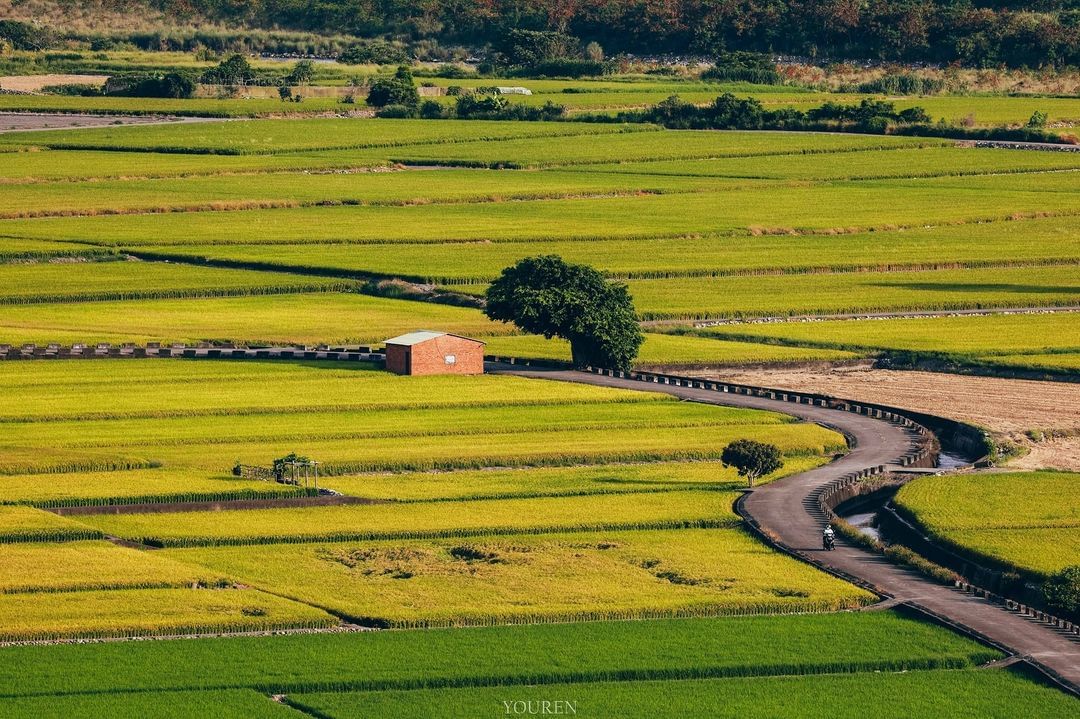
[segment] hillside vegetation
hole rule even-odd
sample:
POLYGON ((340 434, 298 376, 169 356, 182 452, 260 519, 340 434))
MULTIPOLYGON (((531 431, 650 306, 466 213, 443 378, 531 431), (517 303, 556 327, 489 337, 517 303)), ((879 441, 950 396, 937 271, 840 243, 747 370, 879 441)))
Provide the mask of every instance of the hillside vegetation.
POLYGON ((508 29, 555 31, 600 43, 608 52, 713 54, 734 50, 764 51, 813 57, 924 60, 986 66, 1002 64, 1035 67, 1076 63, 1080 55, 1080 27, 1075 0, 1047 0, 1000 5, 993 1, 962 3, 928 0, 922 2, 814 3, 797 0, 757 4, 734 4, 714 2, 645 4, 620 0, 605 3, 466 0, 462 2, 379 2, 371 0, 267 0, 257 3, 239 3, 222 0, 100 0, 90 3, 8 0, 0 6, 0 17, 44 21, 62 32, 109 35, 128 31, 144 47, 181 45, 194 39, 196 26, 216 28, 239 27, 402 38, 472 46, 497 45, 508 29))

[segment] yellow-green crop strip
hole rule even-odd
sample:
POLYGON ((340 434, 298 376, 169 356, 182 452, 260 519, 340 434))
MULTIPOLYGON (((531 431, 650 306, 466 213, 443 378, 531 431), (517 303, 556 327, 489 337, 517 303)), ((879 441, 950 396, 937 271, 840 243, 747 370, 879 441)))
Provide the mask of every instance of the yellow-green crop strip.
MULTIPOLYGON (((158 468, 105 471, 54 472, 47 474, 9 474, 0 478, 0 504, 21 504, 48 508, 70 506, 244 500, 294 497, 304 493, 296 487, 256 480, 238 478, 225 471, 214 473, 191 469, 158 468)), ((25 468, 32 470, 42 465, 27 461, 25 468)))
POLYGON ((1059 171, 1074 171, 1080 168, 1080 156, 1073 152, 1051 153, 1030 152, 1026 153, 1000 149, 981 149, 941 146, 907 147, 900 145, 892 149, 825 153, 801 153, 766 161, 759 157, 741 158, 737 157, 654 161, 588 165, 575 168, 579 172, 739 178, 810 180, 875 179, 947 176, 1059 171))
POLYGON ((1072 312, 1044 314, 1019 313, 979 317, 940 317, 887 320, 831 320, 817 322, 719 326, 694 330, 697 334, 728 339, 739 339, 860 351, 873 350, 902 350, 982 356, 1015 354, 1022 351, 1045 352, 1066 352, 1080 350, 1080 316, 1072 312))
POLYGON ((156 553, 137 551, 99 540, 50 544, 0 544, 0 594, 146 588, 190 587, 194 585, 220 584, 222 575, 185 564, 156 553))
POLYGON ((731 509, 737 493, 712 491, 675 492, 481 500, 474 501, 240 510, 214 512, 90 515, 80 518, 86 525, 153 546, 180 547, 227 545, 276 544, 421 538, 464 537, 510 534, 547 534, 568 532, 695 527, 735 527, 741 522, 731 509))
POLYGON ((108 180, 7 185, 0 200, 0 218, 113 215, 148 213, 240 210, 317 205, 406 205, 432 203, 482 202, 627 194, 703 191, 766 183, 770 181, 709 177, 585 173, 554 170, 538 172, 465 169, 418 170, 405 171, 318 173, 271 173, 155 179, 108 180))
POLYGON ((436 205, 292 208, 242 211, 0 220, 0 235, 23 239, 57 239, 110 246, 277 244, 369 244, 444 243, 450 241, 545 241, 583 239, 640 239, 711 234, 737 235, 853 232, 917 226, 981 222, 1039 215, 1072 215, 1080 212, 1080 198, 1071 190, 1076 178, 1067 173, 950 179, 850 181, 777 187, 774 183, 742 181, 725 190, 652 195, 436 205))
POLYGON ((631 280, 629 284, 640 317, 644 319, 692 319, 810 314, 840 314, 876 311, 914 311, 1080 305, 1080 282, 1075 281, 1080 271, 1080 264, 1064 266, 894 272, 883 273, 867 272, 847 273, 826 277, 809 274, 774 276, 758 276, 631 280))
POLYGON ((113 300, 155 298, 185 298, 218 296, 280 294, 313 291, 343 291, 355 288, 355 283, 345 281, 278 273, 177 265, 172 263, 117 261, 84 263, 73 266, 54 263, 38 263, 26 265, 0 265, 0 304, 32 304, 48 302, 70 302, 84 300, 113 300))
POLYGON ((670 402, 660 395, 561 383, 541 382, 506 376, 457 377, 398 377, 368 362, 234 362, 226 360, 182 360, 154 362, 129 362, 110 360, 47 363, 5 362, 0 378, 0 390, 21 396, 20 404, 0 406, 0 418, 11 421, 40 421, 198 416, 242 416, 297 412, 514 406, 521 407, 543 404, 670 402))
POLYGON ((36 641, 63 638, 85 638, 127 636, 158 636, 276 630, 295 627, 322 628, 336 625, 336 619, 316 608, 253 590, 190 589, 127 589, 98 591, 50 592, 44 597, 30 593, 0 595, 0 641, 36 641))
POLYGON ((1064 472, 1043 471, 925 478, 906 485, 897 495, 897 506, 938 540, 980 558, 993 565, 1044 576, 1059 570, 1073 562, 1080 551, 1080 501, 1076 498, 1080 474, 1064 472))
POLYGON ((266 154, 312 150, 366 148, 388 148, 419 143, 451 143, 466 140, 497 140, 524 137, 545 137, 552 138, 656 130, 650 126, 592 125, 565 123, 521 123, 489 121, 365 120, 337 118, 333 119, 306 119, 284 122, 273 120, 254 120, 245 122, 203 123, 84 129, 76 132, 54 131, 29 132, 0 136, 0 144, 37 145, 51 148, 222 154, 266 154))
POLYGON ((558 254, 568 261, 588 263, 616 277, 638 279, 827 271, 920 269, 1074 263, 1080 260, 1080 243, 1074 231, 1076 217, 1056 217, 833 235, 762 235, 751 237, 710 236, 658 239, 629 239, 533 240, 506 242, 449 242, 418 244, 325 244, 314 247, 307 244, 179 245, 130 246, 135 253, 152 253, 187 261, 219 261, 243 263, 282 270, 369 273, 437 284, 490 282, 502 269, 522 258, 539 254, 558 254))
POLYGON ((59 542, 98 539, 103 535, 100 531, 75 521, 31 507, 13 506, 0 506, 0 543, 51 542, 59 542))
MULTIPOLYGON (((559 496, 701 489, 730 490, 745 487, 745 481, 737 476, 735 470, 714 461, 666 462, 573 467, 467 470, 448 472, 378 473, 339 476, 326 480, 328 486, 347 495, 403 502, 412 502, 545 496, 559 496)), ((758 485, 819 466, 828 460, 822 456, 788 456, 780 470, 757 480, 758 485)))
POLYGON ((513 333, 512 327, 490 321, 477 310, 431 303, 421 303, 349 293, 317 293, 182 299, 158 299, 52 303, 9 307, 0 312, 0 343, 95 342, 175 342, 226 341, 269 344, 374 343, 422 327, 435 327, 471 337, 513 333))
POLYGON ((874 601, 872 595, 767 548, 739 529, 685 529, 674 531, 608 531, 586 534, 500 536, 453 540, 192 549, 167 552, 168 556, 240 577, 245 583, 328 610, 367 625, 402 627, 452 626, 822 611, 854 608, 874 601))

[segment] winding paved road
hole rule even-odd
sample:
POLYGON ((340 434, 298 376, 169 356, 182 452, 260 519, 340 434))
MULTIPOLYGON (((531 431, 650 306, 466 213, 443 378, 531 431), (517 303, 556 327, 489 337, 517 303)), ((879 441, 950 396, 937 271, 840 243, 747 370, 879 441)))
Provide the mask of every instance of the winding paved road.
POLYGON ((508 365, 489 365, 489 371, 538 378, 665 393, 696 402, 770 410, 788 414, 841 431, 854 440, 853 451, 833 463, 759 487, 751 492, 742 505, 753 520, 784 547, 810 561, 869 586, 896 602, 906 602, 979 634, 988 640, 1020 656, 1029 657, 1075 689, 1080 688, 1080 641, 1071 636, 989 602, 933 581, 838 539, 836 551, 822 552, 820 542, 823 519, 811 495, 821 486, 857 469, 891 463, 911 449, 916 436, 902 426, 849 412, 745 395, 721 393, 710 390, 649 383, 572 371, 525 369, 508 365))

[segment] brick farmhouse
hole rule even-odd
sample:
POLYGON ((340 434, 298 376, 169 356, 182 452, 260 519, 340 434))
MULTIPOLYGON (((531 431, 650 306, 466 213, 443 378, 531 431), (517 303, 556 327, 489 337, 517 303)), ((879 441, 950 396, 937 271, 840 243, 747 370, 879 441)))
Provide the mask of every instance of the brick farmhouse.
POLYGON ((474 339, 442 332, 417 331, 386 340, 386 369, 401 375, 459 374, 464 375, 482 374, 485 343, 474 339))

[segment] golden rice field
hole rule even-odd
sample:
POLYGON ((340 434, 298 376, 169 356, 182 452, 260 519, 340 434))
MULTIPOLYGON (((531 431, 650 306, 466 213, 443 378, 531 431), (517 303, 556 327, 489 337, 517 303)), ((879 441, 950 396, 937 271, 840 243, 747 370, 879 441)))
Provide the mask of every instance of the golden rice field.
POLYGON ((400 627, 458 626, 539 622, 822 611, 852 608, 873 601, 872 595, 771 551, 740 529, 689 529, 672 531, 645 531, 485 537, 454 540, 330 544, 174 550, 168 555, 237 576, 257 587, 322 607, 365 624, 400 627))
POLYGON ((84 525, 149 545, 168 547, 304 543, 334 541, 485 536, 503 534, 546 534, 580 530, 688 527, 730 527, 740 523, 732 508, 736 493, 692 490, 684 492, 598 495, 574 497, 547 497, 385 505, 381 504, 203 512, 94 515, 79 518, 84 525))
POLYGON ((0 638, 4 641, 35 641, 57 639, 129 636, 163 636, 202 633, 221 633, 245 631, 265 631, 295 627, 315 628, 332 626, 337 622, 333 617, 313 607, 249 589, 116 589, 107 591, 50 592, 44 597, 36 593, 0 594, 0 638))
MULTIPOLYGON (((966 678, 933 680, 977 698, 965 671, 998 655, 967 640, 892 612, 772 617, 860 609, 875 595, 767 547, 733 510, 744 483, 718 460, 727 443, 745 438, 774 443, 784 463, 768 482, 822 465, 848 449, 843 435, 784 415, 682 402, 660 395, 505 376, 398 377, 369 362, 133 360, 0 361, 0 612, 0 644, 182 635, 204 637, 183 643, 136 642, 0 648, 0 715, 11 696, 25 715, 40 695, 71 694, 56 710, 102 715, 109 695, 132 716, 154 703, 130 697, 169 689, 176 707, 226 706, 239 717, 260 713, 248 692, 298 695, 327 716, 349 715, 348 695, 326 698, 320 691, 475 691, 556 682, 886 672, 954 669, 966 678), (236 463, 265 467, 293 451, 320 461, 319 486, 340 496, 232 474, 236 463), (337 634, 207 639, 205 635, 340 630, 337 634), (31 690, 15 688, 5 667, 30 667, 31 690), (356 626, 414 631, 354 633, 356 626), (453 669, 428 666, 452 656, 453 669)), ((568 345, 488 320, 478 307, 484 287, 523 256, 556 253, 628 283, 647 331, 637 367, 800 366, 902 357, 1070 376, 1080 349, 1080 314, 1046 311, 1080 302, 1075 154, 961 147, 948 140, 816 133, 673 131, 642 125, 311 118, 0 133, 0 344, 179 342, 254 345, 371 345, 420 328, 478 337, 491 355, 567 361, 568 345), (943 312, 1023 308, 1040 314, 840 320, 838 314, 943 312), (692 322, 720 318, 742 321, 711 328, 692 322)), ((930 531, 959 546, 1041 576, 1076 556, 1067 474, 916 480, 899 497, 930 531)), ((635 102, 636 88, 596 86, 580 108, 635 102)), ((1018 677, 1001 681, 1036 708, 1057 707, 1018 677)), ((239 101, 206 100, 199 112, 246 114, 239 101)), ((427 703, 383 695, 370 713, 427 703)), ((959 112, 951 98, 928 98, 941 115, 959 112)), ((773 104, 802 102, 774 90, 773 104)))
MULTIPOLYGON (((769 412, 682 403, 662 395, 498 376, 401 378, 364 363, 88 360, 4 363, 0 386, 28 399, 1 418, 0 464, 8 473, 0 484, 5 531, 0 533, 0 590, 14 596, 12 614, 31 600, 52 609, 49 618, 29 611, 24 622, 0 623, 0 636, 8 639, 249 631, 323 625, 335 618, 383 626, 440 626, 597 618, 663 617, 816 611, 858 606, 867 596, 761 546, 742 531, 732 506, 744 481, 714 460, 728 440, 750 436, 779 443, 785 453, 784 468, 762 482, 820 465, 845 445, 840 435, 769 412), (251 574, 262 546, 277 547, 283 559, 297 546, 347 554, 372 545, 391 555, 454 542, 495 544, 536 557, 538 565, 507 565, 505 604, 468 604, 486 591, 480 577, 468 571, 430 591, 461 600, 434 613, 409 606, 406 598, 377 600, 362 583, 338 604, 288 589, 276 570, 251 574), (260 508, 259 499, 297 497, 299 489, 230 475, 234 461, 262 465, 294 449, 322 461, 322 486, 376 503, 338 506, 260 508), (216 511, 146 511, 58 516, 49 507, 252 500, 251 508, 216 511), (651 557, 601 552, 591 560, 573 547, 598 533, 646 542, 638 552, 651 553, 648 536, 667 536, 654 551, 684 569, 657 568, 651 557), (543 597, 522 605, 539 567, 564 566, 563 605, 543 597), (602 570, 613 589, 632 576, 639 590, 615 602, 622 590, 596 593, 589 580, 602 570), (209 554, 149 551, 138 546, 204 547, 209 554), (706 556, 713 579, 683 581, 681 573, 703 570, 706 556), (229 546, 236 564, 226 569, 211 554, 229 546), (684 566, 678 558, 686 550, 699 553, 684 566), (88 597, 85 606, 68 599, 73 593, 88 597), (192 591, 183 612, 173 605, 192 591), (47 571, 26 570, 47 561, 47 571)), ((312 586, 333 587, 318 563, 310 567, 312 586)), ((447 567, 423 562, 415 568, 439 577, 447 567)))

